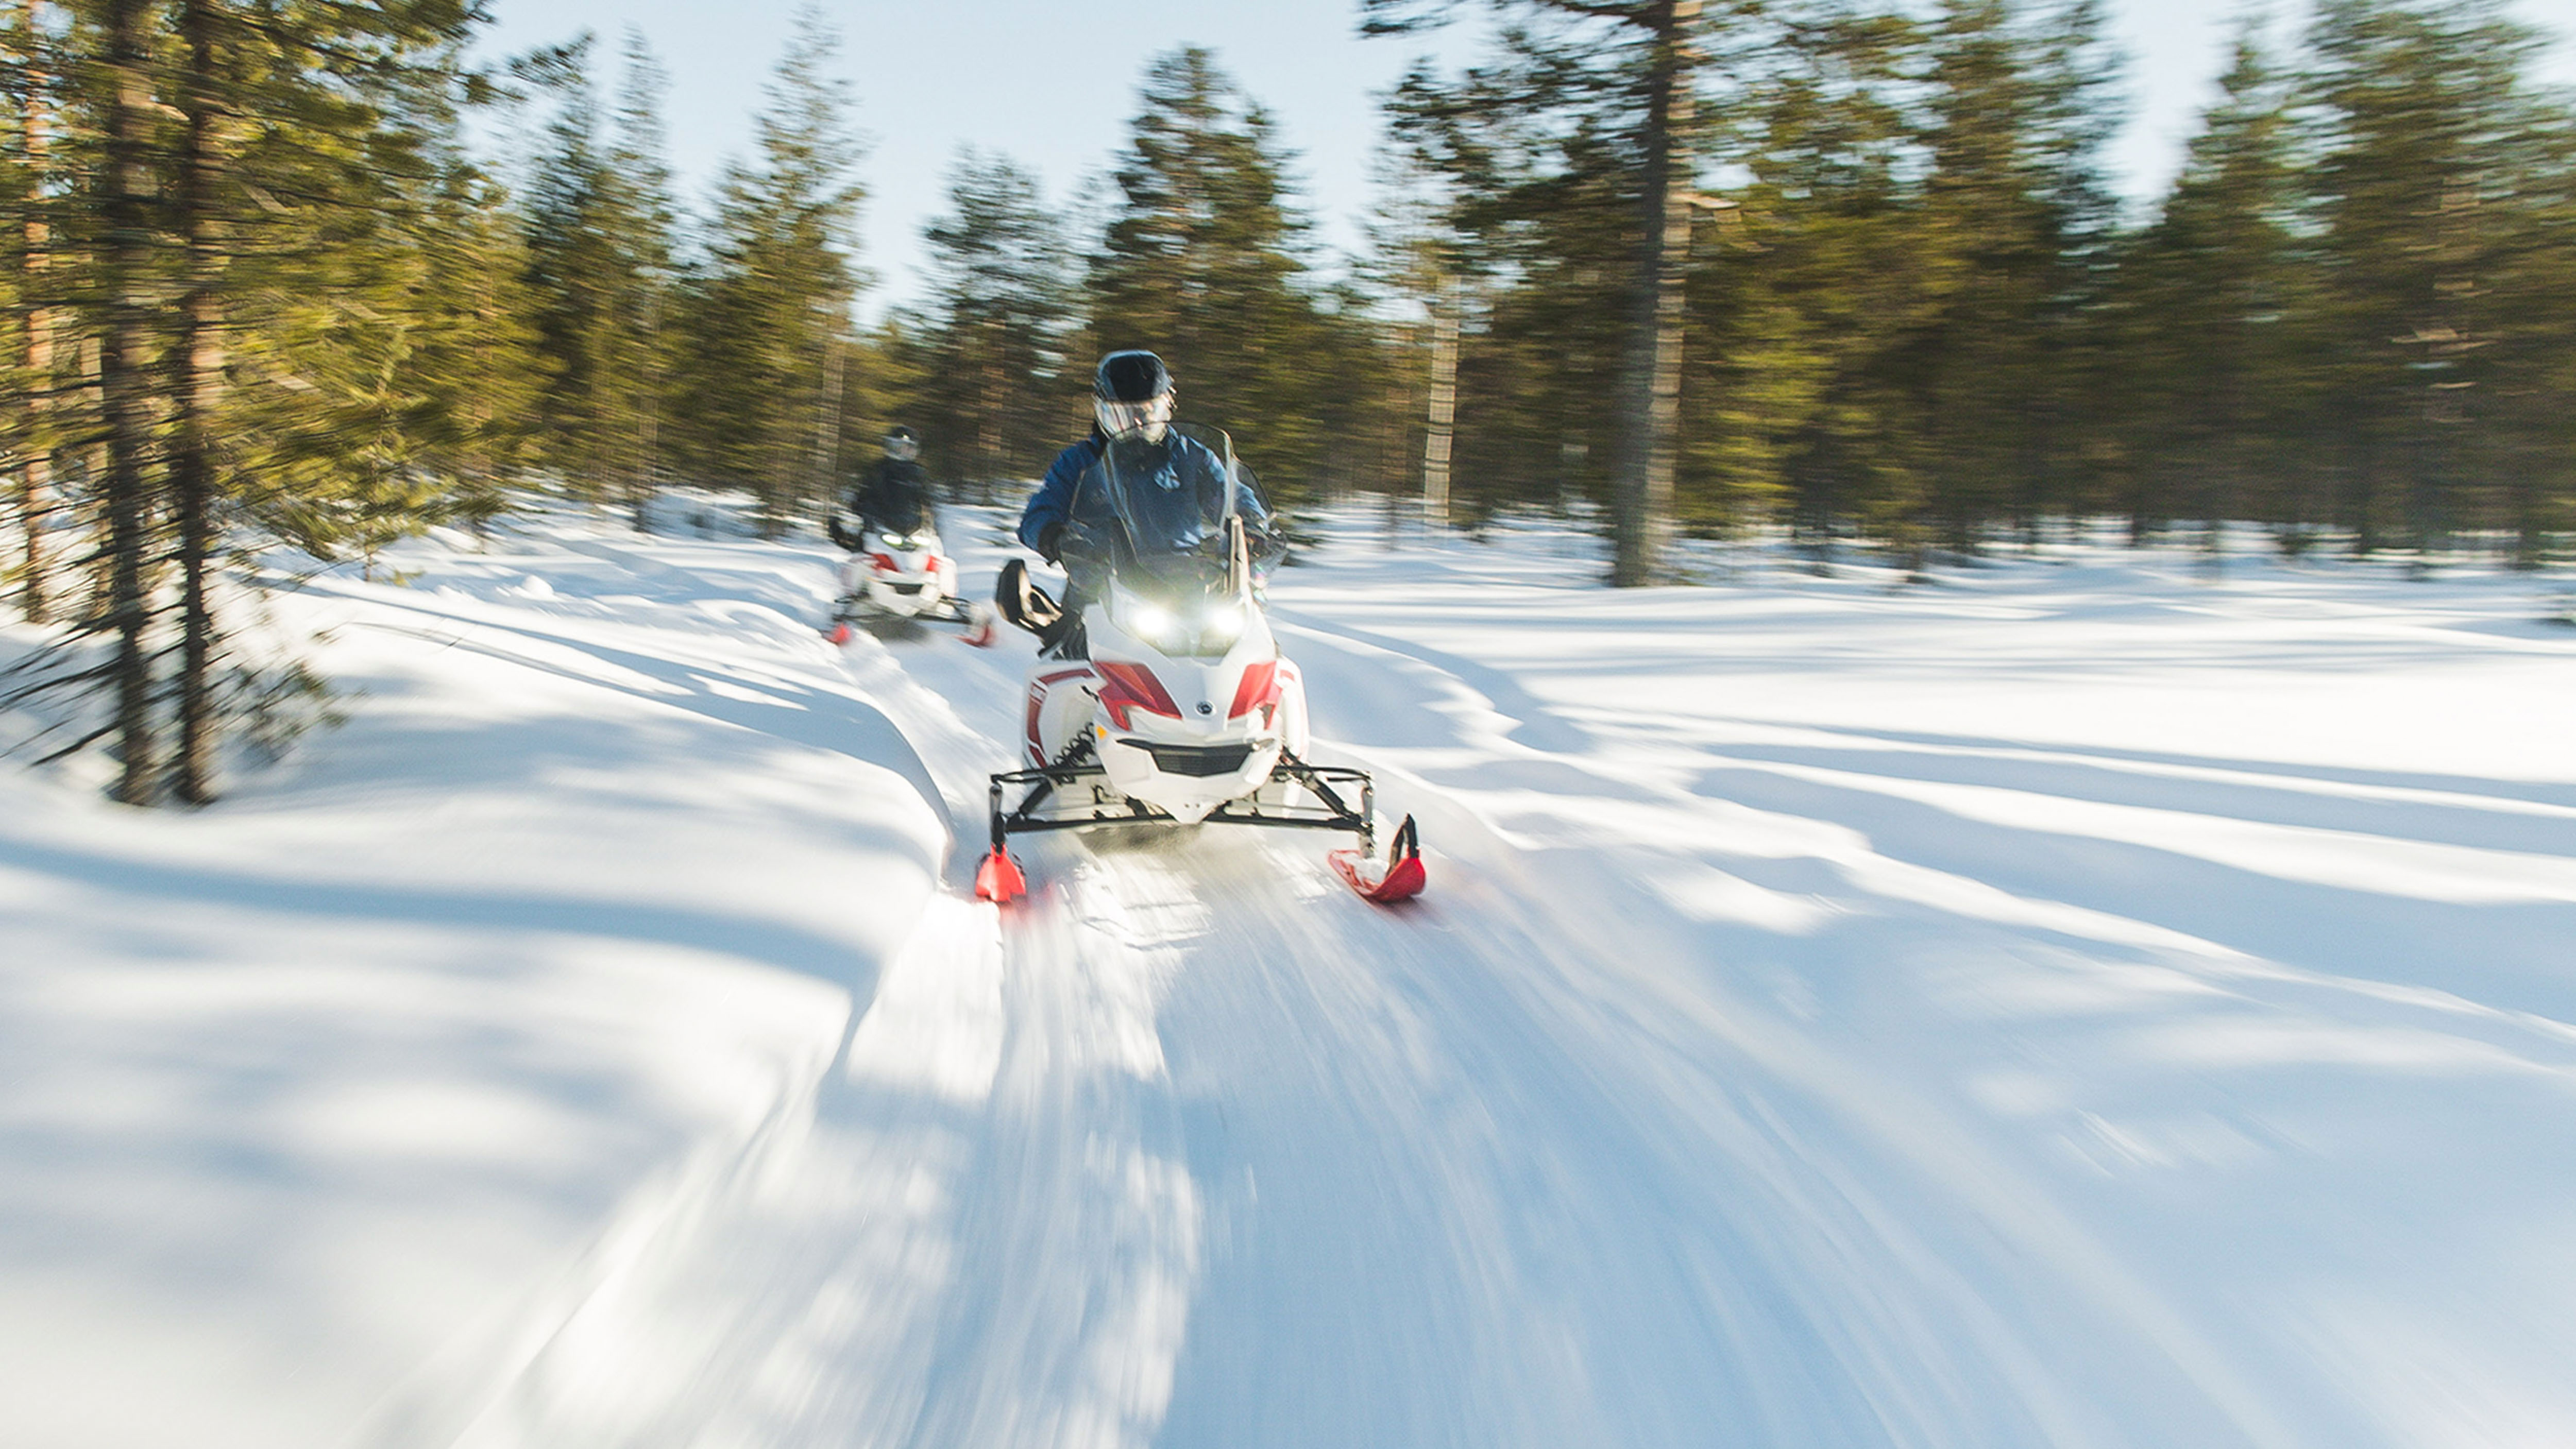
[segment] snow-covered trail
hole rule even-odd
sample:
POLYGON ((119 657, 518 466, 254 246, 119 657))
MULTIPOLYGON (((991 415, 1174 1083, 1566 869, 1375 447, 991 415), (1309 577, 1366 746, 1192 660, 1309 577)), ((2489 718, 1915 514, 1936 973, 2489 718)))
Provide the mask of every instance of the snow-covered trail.
MULTIPOLYGON (((1515 560, 1445 587, 1417 567, 1371 589, 1366 558, 1281 580, 1278 613, 1312 684, 1320 730, 1382 768, 1439 848, 1438 893, 1414 913, 1373 913, 1328 887, 1303 840, 1194 842, 1184 862, 1089 851, 1118 898, 1191 902, 1159 1025, 1214 1231, 1163 1438, 1168 1442, 2416 1443, 2565 1425, 2566 1263, 2554 1251, 2576 1066, 2567 949, 2576 932, 2576 806, 2546 704, 2565 701, 2566 642, 2465 607, 2454 621, 2272 575, 2211 601, 2199 636, 2160 580, 2070 579, 2061 597, 1855 604, 1844 674, 1911 674, 1901 707, 1849 721, 1850 700, 1770 687, 1808 662, 1818 631, 1786 630, 1794 655, 1750 662, 1761 633, 1687 595, 1638 606, 1514 582, 1515 560), (1950 613, 1990 635, 1937 660, 1919 646, 1950 613), (2295 707, 2318 689, 2352 696, 2359 722, 2295 707), (1903 729, 1928 674, 1947 697, 1903 729)), ((1005 721, 1015 696, 976 661, 906 654, 942 695, 1005 721)))
MULTIPOLYGON (((1334 753, 1378 770, 1384 807, 1421 817, 1433 887, 1409 909, 1372 909, 1331 880, 1315 835, 1222 830, 1024 841, 1034 894, 1006 912, 968 898, 989 770, 1007 763, 1030 645, 796 637, 821 585, 822 552, 568 530, 503 560, 426 560, 474 596, 439 604, 512 668, 473 737, 520 727, 580 767, 527 772, 529 825, 622 831, 597 866, 714 894, 847 945, 779 959, 847 987, 855 1021, 825 1061, 808 981, 760 1115, 629 1188, 583 1255, 463 1352, 414 1376, 351 1443, 393 1446, 1515 1445, 2434 1446, 2576 1442, 2576 970, 2576 768, 2564 748, 2576 638, 2540 625, 2510 579, 2407 584, 2363 570, 2252 567, 2216 583, 2147 555, 2013 564, 1898 593, 1864 573, 1622 595, 1548 577, 1562 536, 1389 552, 1348 533, 1276 581, 1273 611, 1334 753), (527 697, 526 666, 659 703, 577 736, 527 697), (956 844, 924 901, 941 816, 956 844)), ((1001 554, 970 513, 954 538, 980 581, 1001 554)))
MULTIPOLYGON (((1278 614, 1314 688, 1320 730, 1387 772, 1393 806, 1420 812, 1438 856, 1435 894, 1410 912, 1374 912, 1332 886, 1311 840, 1240 835, 1029 845, 1040 890, 1003 922, 996 995, 965 1033, 992 1082, 941 1191, 958 1259, 917 1376, 853 1357, 848 1379, 921 1385, 912 1417, 884 1442, 1263 1444, 2410 1444, 2541 1433, 2576 1421, 2554 1374, 2568 1266, 2554 1257, 2576 1064, 2559 949, 2576 936, 2575 814, 2562 783, 2219 756, 1886 728, 1781 708, 1715 709, 1676 679, 1753 672, 1645 620, 1605 634, 1599 596, 1515 597, 1506 579, 1357 590, 1334 570, 1282 580, 1278 614), (1619 690, 1642 679, 1661 708, 1623 708, 1619 690)), ((984 771, 1002 764, 1025 652, 862 641, 851 664, 928 763, 971 852, 984 771)), ((848 1063, 861 1080, 935 1070, 942 1023, 883 1029, 884 997, 848 1063)), ((2017 658, 1999 653, 2035 697, 2064 697, 2080 658, 2017 658)), ((2210 685, 2133 677, 2129 696, 2210 685)))
MULTIPOLYGON (((1139 1372, 1175 1375, 1160 1442, 1176 1444, 2120 1443, 2105 1426, 2153 1415, 2181 1442, 2228 1443, 2230 1425, 2264 1412, 2213 1357, 2194 1363, 2157 1312, 2042 1205, 2019 1201, 1975 1143, 1920 1140, 1943 1126, 1814 1048, 1754 1037, 1761 1013, 1669 979, 1692 943, 1652 924, 1670 912, 1594 862, 1550 860, 1540 875, 1457 804, 1417 784, 1405 793, 1445 844, 1439 898, 1393 914, 1354 901, 1329 880, 1313 840, 1204 832, 1189 840, 1028 846, 1044 885, 1006 928, 1013 974, 1135 981, 1141 953, 1158 989, 1130 1064, 1152 1092, 1200 1221, 1172 1223, 1173 1261, 1199 1265, 1164 1336, 1140 1353, 1139 1372), (2038 1315, 1998 1311, 1985 1297, 1999 1280, 2038 1315), (2061 1240, 2037 1273, 2016 1262, 2050 1237, 2061 1240)), ((940 697, 1007 721, 1018 675, 968 655, 905 652, 906 670, 940 697)), ((1046 1069, 1069 1056, 1062 1016, 1014 1022, 1005 1058, 1046 1069)), ((1419 672, 1387 663, 1371 679, 1341 668, 1346 701, 1411 696, 1419 672)), ((1013 1183, 1025 1232, 1060 1232, 1059 1212, 1013 1183)), ((1009 1271, 982 1288, 1006 1302, 1031 1280, 1009 1271)), ((1069 1113, 1057 1125, 1090 1141, 1096 1124, 1069 1113)))

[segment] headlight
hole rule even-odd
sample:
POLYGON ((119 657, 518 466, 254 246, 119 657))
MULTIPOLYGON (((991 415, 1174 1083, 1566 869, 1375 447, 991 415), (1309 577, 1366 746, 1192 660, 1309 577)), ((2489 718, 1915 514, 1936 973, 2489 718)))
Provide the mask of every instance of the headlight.
POLYGON ((1127 610, 1127 621, 1136 633, 1159 644, 1171 640, 1177 632, 1179 621, 1171 612, 1157 605, 1139 602, 1127 610))
POLYGON ((1242 609, 1235 605, 1220 605, 1211 609, 1201 620, 1200 631, 1202 643, 1220 649, 1229 649, 1240 636, 1245 621, 1242 609))

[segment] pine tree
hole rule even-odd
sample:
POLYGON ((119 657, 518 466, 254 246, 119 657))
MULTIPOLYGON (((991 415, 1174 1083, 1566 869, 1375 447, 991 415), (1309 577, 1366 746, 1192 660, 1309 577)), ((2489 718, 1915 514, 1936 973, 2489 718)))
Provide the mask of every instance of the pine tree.
POLYGON ((1328 470, 1346 420, 1340 394, 1350 381, 1333 376, 1338 339, 1308 280, 1311 224, 1295 205, 1274 123, 1266 109, 1242 94, 1205 49, 1185 46, 1149 63, 1127 145, 1117 161, 1111 216, 1088 271, 1091 353, 1142 347, 1157 352, 1173 368, 1186 414, 1232 431, 1243 454, 1258 461, 1273 493, 1298 497, 1328 470))
POLYGON ((2302 408, 2300 362, 2288 332, 2301 289, 2294 226, 2299 198, 2289 97, 2247 23, 2237 39, 2219 100, 2208 112, 2156 222, 2130 247, 2119 276, 2119 347, 2140 512, 2184 511, 2208 522, 2207 541, 2215 549, 2221 520, 2257 516, 2297 522, 2303 511, 2292 484, 2302 467, 2288 429, 2302 408))
POLYGON ((2309 38, 2313 59, 2306 86, 2319 130, 2314 185, 2321 295, 2312 338, 2326 358, 2318 446, 2332 450, 2343 487, 2339 511, 2363 553, 2396 539, 2424 550, 2441 545, 2483 505, 2483 460, 2503 449, 2501 401, 2522 369, 2546 367, 2512 295, 2500 290, 2534 202, 2535 141, 2565 123, 2542 116, 2521 83, 2537 39, 2490 0, 2433 6, 2382 0, 2326 0, 2309 38))
MULTIPOLYGON (((1457 223, 1466 231, 1519 214, 1547 216, 1593 233, 1575 250, 1556 254, 1579 270, 1602 270, 1622 326, 1612 450, 1613 581, 1628 587, 1658 581, 1672 528, 1684 363, 1683 322, 1704 127, 1698 100, 1708 49, 1742 24, 1755 7, 1722 5, 1715 16, 1704 14, 1702 0, 1494 0, 1493 8, 1511 16, 1502 61, 1449 82, 1418 65, 1399 89, 1394 103, 1430 156, 1451 170, 1469 204, 1457 223)), ((1458 0, 1361 0, 1363 34, 1405 34, 1448 22, 1458 0)), ((1524 299, 1545 310, 1555 299, 1525 286, 1524 299)))
POLYGON ((1927 239, 1920 122, 1908 112, 1928 41, 1923 27, 1894 16, 1826 10, 1788 33, 1769 67, 1739 98, 1723 154, 1746 172, 1725 222, 1704 232, 1693 278, 1693 333, 1706 336, 1685 382, 1687 437, 1681 488, 1688 520, 1702 529, 1758 523, 1784 506, 1796 536, 1822 556, 1849 527, 1905 541, 1926 510, 1930 470, 1922 445, 1929 428, 1907 366, 1912 340, 1935 324, 1958 265, 1927 239))
POLYGON ((586 32, 569 44, 535 58, 523 69, 556 98, 556 107, 527 183, 524 287, 545 381, 540 400, 541 453, 578 496, 597 502, 603 495, 608 467, 605 453, 616 425, 608 392, 617 321, 612 296, 620 261, 611 242, 611 174, 599 140, 599 106, 587 69, 594 39, 586 32))
POLYGON ((765 528, 779 531, 796 511, 829 494, 834 476, 852 301, 867 279, 853 260, 852 228, 864 191, 852 175, 862 150, 850 126, 847 87, 828 73, 839 43, 817 10, 800 11, 797 32, 779 65, 757 125, 758 157, 727 169, 712 227, 711 257, 688 297, 685 326, 696 364, 688 384, 694 452, 708 472, 756 494, 765 528), (843 359, 839 387, 832 376, 835 357, 843 359))
POLYGON ((928 462, 945 477, 982 482, 1035 476, 1056 450, 1078 403, 1066 357, 1076 304, 1070 251, 1033 178, 1004 156, 986 156, 968 147, 958 156, 950 184, 950 211, 924 229, 931 251, 931 312, 923 342, 924 386, 918 397, 928 462))
POLYGON ((678 210, 672 196, 661 108, 668 78, 640 32, 630 27, 625 39, 623 76, 608 164, 610 248, 617 260, 610 299, 613 324, 606 360, 612 431, 603 450, 608 467, 623 488, 640 527, 644 503, 663 478, 662 433, 673 361, 667 321, 676 274, 678 210))
POLYGON ((34 668, 10 687, 10 698, 98 682, 114 697, 107 726, 121 763, 115 795, 131 803, 211 800, 217 744, 229 712, 244 706, 244 667, 228 655, 217 587, 235 542, 260 529, 326 554, 369 509, 385 528, 416 529, 454 494, 434 460, 457 420, 429 404, 407 364, 407 340, 444 302, 420 288, 418 235, 407 224, 434 177, 430 131, 453 128, 451 90, 468 13, 450 0, 280 11, 223 0, 99 0, 65 7, 66 23, 46 33, 52 71, 62 76, 66 171, 46 210, 65 323, 94 367, 93 397, 48 400, 44 421, 55 436, 95 437, 99 599, 73 620, 64 648, 101 634, 112 640, 105 665, 34 668))
POLYGON ((1948 0, 1930 34, 1932 108, 1923 241, 1947 263, 1939 314, 1908 346, 1907 382, 1921 402, 1930 521, 1955 547, 1973 547, 1983 525, 2065 505, 2072 487, 2061 460, 2084 458, 2092 373, 2085 337, 2110 210, 2097 170, 2104 116, 2117 114, 2107 94, 2109 71, 2095 59, 2101 18, 2094 0, 2078 0, 2034 23, 2001 0, 1948 0))
POLYGON ((41 27, 39 0, 20 0, 0 16, 0 55, 6 55, 9 108, 5 132, 0 130, 0 213, 18 219, 10 234, 0 237, 0 319, 5 319, 5 352, 0 352, 1 389, 22 400, 20 407, 0 417, 0 447, 14 476, 15 513, 22 535, 16 566, 21 613, 30 623, 47 623, 54 613, 50 585, 54 565, 46 543, 58 515, 53 486, 57 446, 49 420, 58 383, 55 339, 59 323, 48 191, 55 183, 56 80, 41 27))

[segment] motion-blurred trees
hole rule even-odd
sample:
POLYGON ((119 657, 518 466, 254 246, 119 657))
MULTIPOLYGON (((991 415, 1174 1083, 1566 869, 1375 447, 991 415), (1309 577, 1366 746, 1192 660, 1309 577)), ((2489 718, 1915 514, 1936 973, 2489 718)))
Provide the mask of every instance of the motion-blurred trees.
POLYGON ((929 314, 917 345, 920 385, 912 394, 909 422, 924 437, 924 461, 937 477, 988 486, 998 480, 1031 478, 1044 468, 1079 422, 1087 381, 1084 363, 1067 357, 1080 311, 1073 251, 1034 178, 1007 157, 968 148, 957 157, 949 184, 950 210, 924 229, 931 251, 929 314))
POLYGON ((121 799, 208 798, 224 722, 264 687, 228 648, 228 613, 263 544, 360 559, 437 519, 487 517, 534 467, 584 497, 636 505, 666 479, 752 490, 773 529, 820 503, 886 424, 910 422, 946 477, 1025 477, 1077 428, 1091 359, 1113 347, 1150 346, 1173 362, 1189 418, 1231 427, 1274 488, 1294 499, 1444 476, 1457 518, 1587 499, 1607 505, 1621 581, 1650 580, 1667 524, 1710 535, 1782 523, 1819 550, 1856 536, 1913 562, 2109 511, 2144 539, 2171 522, 2265 521, 2293 548, 2330 529, 2355 548, 2435 556, 2465 536, 2539 565, 2576 527, 2576 116, 2528 77, 2536 40, 2495 0, 2326 0, 2289 43, 2247 29, 2179 177, 2148 218, 2124 227, 2105 184, 2100 147, 2118 113, 2098 0, 1747 0, 1360 0, 1363 29, 1398 32, 1473 10, 1495 22, 1486 58, 1459 71, 1419 64, 1386 99, 1388 193, 1368 256, 1336 271, 1316 245, 1276 123, 1199 48, 1155 57, 1096 206, 1051 206, 1037 179, 997 154, 960 157, 924 308, 856 330, 858 146, 828 27, 809 9, 767 95, 754 156, 729 170, 703 226, 685 229, 662 157, 659 66, 631 36, 613 107, 591 86, 586 42, 520 64, 553 109, 514 196, 468 156, 459 108, 491 87, 462 67, 467 0, 280 7, 255 0, 0 0, 0 454, 8 595, 56 646, 0 693, 94 688, 110 707, 47 745, 114 744, 121 799))
MULTIPOLYGON (((1759 6, 1680 0, 1489 0, 1489 8, 1506 18, 1495 62, 1449 78, 1426 63, 1412 69, 1389 102, 1420 160, 1457 183, 1453 228, 1476 241, 1483 271, 1512 273, 1513 286, 1494 300, 1491 361, 1503 362, 1517 333, 1536 343, 1519 349, 1521 365, 1482 370, 1474 355, 1461 359, 1461 430, 1471 452, 1481 449, 1465 409, 1487 389, 1506 380, 1496 417, 1577 421, 1564 406, 1530 409, 1531 394, 1589 398, 1606 428, 1607 453, 1594 447, 1595 428, 1558 428, 1554 442, 1519 439, 1520 473, 1596 456, 1608 458, 1615 582, 1634 586, 1659 579, 1674 516, 1683 386, 1688 277, 1707 131, 1700 95, 1714 46, 1733 44, 1759 6), (1561 358, 1571 366, 1549 378, 1544 363, 1561 358), (1471 370, 1501 373, 1475 387, 1471 370)), ((1406 35, 1448 23, 1461 0, 1360 0, 1363 34, 1406 35)))
POLYGON ((544 376, 540 409, 541 458, 580 495, 595 501, 612 495, 635 508, 655 479, 669 368, 664 323, 673 277, 676 209, 670 195, 659 111, 663 72, 637 32, 629 31, 612 134, 604 135, 596 92, 586 68, 593 39, 588 34, 526 67, 558 100, 521 207, 525 225, 525 292, 544 376))
POLYGON ((855 174, 864 151, 851 122, 849 86, 832 73, 839 38, 815 9, 806 8, 756 118, 757 153, 727 168, 709 230, 708 254, 686 282, 677 317, 690 365, 676 383, 689 425, 672 436, 703 479, 752 491, 767 529, 782 530, 793 515, 830 496, 836 483, 853 324, 850 305, 869 279, 854 260, 853 230, 864 191, 855 174))
POLYGON ((1927 125, 1910 79, 1925 69, 1923 28, 1893 15, 1831 12, 1788 30, 1732 106, 1724 136, 1727 157, 1744 174, 1719 225, 1703 229, 1693 265, 1690 368, 1685 377, 1680 498, 1684 523, 1705 534, 1759 525, 1783 513, 1800 541, 1821 550, 1850 529, 1909 545, 1917 543, 1937 478, 1918 358, 1961 283, 1965 260, 1956 248, 1935 244, 1926 203, 1927 125))
POLYGON ((1127 348, 1154 349, 1174 368, 1185 416, 1229 429, 1274 493, 1297 498, 1333 475, 1344 440, 1359 426, 1352 410, 1367 400, 1369 339, 1310 280, 1310 222, 1295 205, 1274 123, 1266 109, 1243 95, 1204 48, 1187 47, 1161 55, 1148 67, 1127 145, 1118 157, 1111 213, 1087 271, 1090 356, 1127 348))
MULTIPOLYGON (((65 631, 11 680, 7 697, 98 686, 113 703, 104 722, 54 748, 113 740, 120 800, 210 799, 221 730, 274 684, 230 651, 220 579, 237 550, 280 539, 325 556, 475 505, 489 483, 464 477, 461 461, 496 429, 445 405, 466 394, 507 399, 506 387, 444 386, 425 341, 457 326, 468 299, 433 287, 432 251, 451 242, 427 229, 439 203, 483 208, 455 142, 456 51, 470 17, 454 0, 281 10, 229 0, 81 0, 21 29, 16 81, 32 104, 13 138, 13 159, 43 161, 44 177, 20 192, 10 234, 33 241, 12 274, 43 273, 42 328, 52 372, 13 397, 3 431, 55 476, 53 538, 75 540, 77 575, 50 570, 65 631), (31 154, 25 119, 42 115, 41 154, 31 154), (103 658, 73 647, 104 638, 103 658)), ((449 363, 510 373, 520 366, 503 321, 449 363)))
POLYGON ((2575 255, 2565 223, 2569 120, 2564 104, 2544 105, 2521 81, 2538 41, 2491 0, 2427 6, 2380 0, 2327 0, 2311 32, 2308 89, 2317 156, 2309 178, 2318 284, 2304 328, 2321 387, 2309 445, 2331 471, 2338 517, 2362 552, 2388 541, 2435 547, 2461 526, 2514 528, 2528 553, 2544 518, 2532 474, 2565 479, 2564 447, 2530 447, 2533 431, 2556 432, 2558 406, 2530 407, 2565 375, 2568 320, 2563 275, 2575 255))
MULTIPOLYGON (((2287 547, 2330 525, 2364 551, 2388 543, 2440 548, 2460 528, 2505 532, 2533 560, 2571 524, 2567 410, 2545 404, 2576 368, 2569 110, 2528 83, 2531 39, 2491 0, 2337 0, 2321 8, 2295 64, 2270 61, 2248 31, 2182 175, 2150 224, 2123 230, 2101 154, 2120 110, 2098 0, 1947 0, 1927 11, 1860 0, 1809 0, 1697 17, 1680 55, 1701 96, 1694 164, 1714 223, 1696 228, 1681 268, 1686 339, 1673 404, 1676 518, 1710 533, 1781 518, 1816 542, 1854 531, 1914 556, 2109 510, 2142 539, 2173 518, 2257 517, 2280 524, 2287 547)), ((1449 183, 1431 234, 1394 238, 1386 272, 1433 252, 1468 279, 1458 382, 1455 492, 1463 509, 1555 498, 1570 486, 1611 503, 1623 578, 1658 493, 1631 437, 1658 430, 1637 359, 1668 356, 1677 329, 1642 299, 1663 296, 1646 145, 1658 44, 1640 32, 1657 6, 1487 0, 1496 24, 1486 60, 1453 74, 1417 65, 1385 103, 1415 164, 1449 183)), ((1467 9, 1461 0, 1360 0, 1363 30, 1402 30, 1467 9)))
POLYGON ((2140 529, 2161 517, 2292 519, 2306 516, 2292 427, 2313 402, 2313 379, 2303 374, 2296 320, 2314 310, 2299 249, 2301 195, 2289 80, 2268 60, 2250 23, 2236 39, 2231 66, 2157 218, 2127 249, 2116 279, 2109 351, 2123 366, 2116 408, 2131 480, 2128 508, 2140 529))
POLYGON ((50 427, 60 374, 55 346, 58 278, 44 196, 59 174, 56 147, 58 97, 50 45, 40 30, 38 0, 16 0, 0 12, 0 92, 9 102, 0 115, 0 215, 12 219, 0 240, 0 395, 23 400, 0 415, 0 464, 10 477, 9 495, 21 533, 20 546, 0 571, 15 571, 21 610, 30 621, 44 623, 51 617, 54 562, 48 544, 57 517, 55 477, 60 459, 57 429, 50 427))

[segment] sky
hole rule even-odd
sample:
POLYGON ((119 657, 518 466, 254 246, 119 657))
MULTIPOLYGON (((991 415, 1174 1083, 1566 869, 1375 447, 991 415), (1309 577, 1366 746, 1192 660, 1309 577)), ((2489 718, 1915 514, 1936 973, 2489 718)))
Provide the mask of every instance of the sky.
MULTIPOLYGON (((1274 112, 1326 246, 1355 247, 1370 194, 1370 155, 1380 140, 1375 101, 1425 46, 1422 41, 1358 39, 1353 0, 1119 0, 1105 5, 1049 0, 828 0, 824 11, 845 37, 841 69, 854 86, 858 121, 873 143, 861 174, 871 193, 861 227, 862 260, 880 279, 860 307, 866 317, 917 299, 923 282, 923 225, 946 209, 946 175, 961 145, 1002 151, 1035 172, 1058 200, 1107 167, 1135 110, 1135 88, 1150 57, 1185 42, 1207 45, 1246 92, 1274 112)), ((673 161, 691 205, 698 205, 727 158, 745 153, 763 85, 791 30, 793 0, 488 0, 494 19, 482 47, 490 56, 562 41, 587 28, 600 36, 603 89, 626 27, 639 27, 671 75, 667 109, 673 161)), ((2226 45, 2246 0, 2112 0, 2117 39, 2129 58, 2130 115, 2111 156, 2118 183, 2132 197, 2153 197, 2172 175, 2224 62, 2226 45)), ((2516 13, 2557 36, 2576 35, 2576 0, 2515 0, 2516 13)), ((2543 65, 2549 79, 2576 82, 2576 49, 2561 39, 2543 65)), ((2272 10, 2289 14, 2296 0, 2276 0, 2272 10)))

